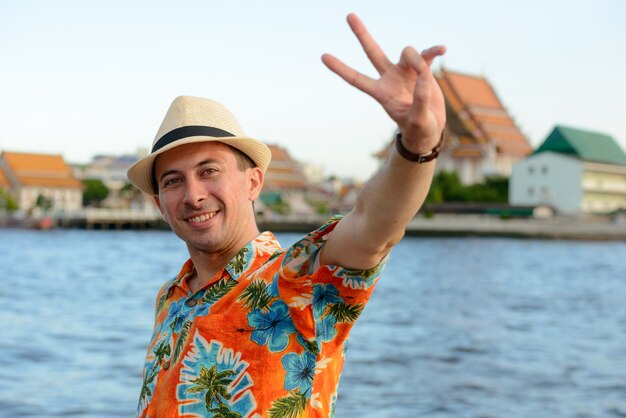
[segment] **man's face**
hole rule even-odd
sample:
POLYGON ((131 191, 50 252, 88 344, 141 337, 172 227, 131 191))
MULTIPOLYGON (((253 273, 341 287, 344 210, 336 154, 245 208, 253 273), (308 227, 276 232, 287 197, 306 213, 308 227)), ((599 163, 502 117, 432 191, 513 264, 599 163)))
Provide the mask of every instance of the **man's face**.
POLYGON ((262 187, 263 173, 259 168, 249 168, 242 171, 238 166, 234 152, 230 147, 218 142, 204 142, 183 145, 167 151, 156 158, 154 169, 159 192, 153 197, 165 220, 176 234, 187 243, 190 253, 194 251, 217 254, 237 251, 248 243, 258 232, 254 219, 252 203, 258 196, 262 187))

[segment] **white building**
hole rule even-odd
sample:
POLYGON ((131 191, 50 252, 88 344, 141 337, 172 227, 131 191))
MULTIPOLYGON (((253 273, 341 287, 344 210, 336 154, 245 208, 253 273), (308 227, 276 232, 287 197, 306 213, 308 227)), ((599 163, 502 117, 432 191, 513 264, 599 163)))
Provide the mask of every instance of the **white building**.
POLYGON ((50 202, 52 211, 75 211, 82 208, 82 185, 73 175, 71 168, 66 163, 61 155, 53 155, 10 152, 5 151, 0 156, 0 168, 4 173, 10 191, 17 201, 20 209, 26 211, 33 211, 39 198, 46 198, 50 202))
POLYGON ((626 155, 613 138, 607 135, 560 126, 557 126, 538 149, 528 158, 519 162, 514 166, 509 185, 509 202, 513 205, 550 205, 562 213, 568 214, 587 213, 607 213, 626 208, 626 155))

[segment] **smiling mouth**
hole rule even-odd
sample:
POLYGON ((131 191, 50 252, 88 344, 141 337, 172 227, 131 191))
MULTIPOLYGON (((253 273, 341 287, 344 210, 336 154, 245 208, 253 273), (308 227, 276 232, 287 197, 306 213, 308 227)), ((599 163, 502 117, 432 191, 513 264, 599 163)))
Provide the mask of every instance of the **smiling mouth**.
POLYGON ((203 222, 210 219, 218 213, 218 211, 213 211, 215 212, 210 212, 200 215, 192 217, 187 219, 187 222, 194 223, 198 223, 203 222))

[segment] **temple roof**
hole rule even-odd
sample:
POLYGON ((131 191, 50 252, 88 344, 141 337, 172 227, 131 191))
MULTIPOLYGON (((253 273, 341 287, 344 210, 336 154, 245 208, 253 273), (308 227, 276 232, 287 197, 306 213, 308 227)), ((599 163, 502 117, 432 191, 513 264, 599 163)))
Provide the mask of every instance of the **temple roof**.
POLYGON ((307 186, 307 181, 299 162, 293 159, 285 149, 277 145, 268 145, 272 154, 272 159, 265 175, 265 180, 264 189, 268 190, 291 189, 305 189, 307 186))
MULTIPOLYGON (((493 142, 498 153, 522 157, 528 155, 531 151, 531 147, 503 105, 490 83, 483 77, 454 72, 442 69, 436 76, 446 100, 446 108, 448 115, 447 129, 458 136, 470 138, 475 145, 493 142)), ((461 145, 459 152, 464 152, 461 145)))
POLYGON ((61 155, 36 154, 27 153, 9 152, 4 151, 1 156, 13 178, 22 186, 41 187, 68 188, 82 188, 81 184, 73 175, 70 166, 66 164, 61 155))

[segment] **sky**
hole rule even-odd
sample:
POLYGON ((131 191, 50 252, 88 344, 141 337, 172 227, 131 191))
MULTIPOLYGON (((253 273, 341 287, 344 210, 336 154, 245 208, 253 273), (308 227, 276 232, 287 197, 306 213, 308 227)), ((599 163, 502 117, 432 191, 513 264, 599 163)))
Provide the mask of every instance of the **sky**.
POLYGON ((447 54, 432 65, 435 70, 441 68, 486 77, 533 147, 537 147, 557 123, 612 135, 626 150, 626 0, 527 0, 521 3, 498 0, 379 1, 319 0, 315 2, 230 0, 226 1, 64 1, 0 0, 0 150, 62 154, 71 163, 88 163, 97 154, 123 155, 149 148, 171 101, 178 95, 202 96, 222 102, 234 113, 248 135, 285 147, 295 159, 322 167, 326 175, 367 179, 378 166, 373 155, 389 142, 395 126, 377 102, 344 82, 321 63, 321 54, 332 53, 351 66, 371 76, 376 75, 346 23, 346 14, 356 12, 391 60, 396 62, 404 46, 411 45, 420 50, 439 43, 448 46, 447 54))

